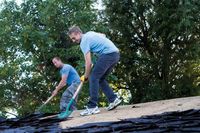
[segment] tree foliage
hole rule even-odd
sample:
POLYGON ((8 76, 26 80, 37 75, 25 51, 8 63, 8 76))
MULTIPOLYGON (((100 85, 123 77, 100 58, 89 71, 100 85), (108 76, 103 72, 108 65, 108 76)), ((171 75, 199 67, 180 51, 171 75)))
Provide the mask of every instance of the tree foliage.
MULTIPOLYGON (((60 56, 63 61, 74 66, 80 74, 84 72, 84 59, 79 47, 71 42, 67 36, 66 32, 71 25, 78 25, 84 32, 92 30, 104 33, 119 47, 121 56, 119 64, 108 79, 111 86, 115 89, 124 89, 119 91, 128 97, 131 96, 124 90, 126 89, 130 90, 132 97, 132 103, 142 102, 186 96, 198 95, 200 86, 200 49, 199 45, 200 7, 200 2, 195 0, 176 1, 168 0, 102 0, 106 10, 97 11, 94 7, 95 0, 26 0, 21 5, 17 5, 14 1, 5 2, 1 5, 0 16, 0 99, 0 114, 5 116, 7 110, 15 109, 20 116, 33 112, 47 99, 60 79, 58 70, 54 68, 51 59, 55 56, 60 56)), ((59 109, 59 100, 61 93, 56 97, 42 110, 46 112, 57 112, 59 109)), ((81 94, 78 107, 81 109, 88 99, 88 84, 85 84, 81 94)), ((100 106, 106 106, 105 97, 101 97, 100 102, 100 106)))
MULTIPOLYGON (((1 57, 2 61, 0 66, 1 68, 1 77, 0 83, 1 93, 1 110, 8 108, 12 108, 16 109, 19 115, 24 115, 35 111, 35 108, 42 104, 50 95, 60 78, 57 70, 52 66, 51 60, 54 56, 58 56, 62 58, 64 62, 73 65, 79 72, 83 70, 83 58, 79 48, 79 46, 72 44, 67 36, 66 32, 71 25, 77 24, 84 30, 94 29, 95 25, 96 17, 95 11, 92 7, 93 0, 74 0, 70 1, 62 0, 59 1, 55 0, 42 1, 44 0, 30 0, 24 2, 19 6, 14 2, 4 2, 0 14, 0 28, 1 34, 0 38, 1 42, 1 57)), ((53 112, 59 110, 58 106, 59 96, 57 96, 44 110, 53 112)))
POLYGON ((199 7, 200 2, 193 0, 180 1, 162 0, 148 1, 150 0, 118 0, 114 1, 104 0, 106 16, 109 22, 110 31, 112 38, 118 45, 121 51, 121 61, 116 72, 119 78, 120 86, 131 90, 133 97, 132 102, 141 102, 162 99, 185 96, 198 95, 199 84, 194 83, 199 77, 199 73, 195 73, 193 69, 199 69, 199 61, 198 59, 200 55, 199 50, 199 7))

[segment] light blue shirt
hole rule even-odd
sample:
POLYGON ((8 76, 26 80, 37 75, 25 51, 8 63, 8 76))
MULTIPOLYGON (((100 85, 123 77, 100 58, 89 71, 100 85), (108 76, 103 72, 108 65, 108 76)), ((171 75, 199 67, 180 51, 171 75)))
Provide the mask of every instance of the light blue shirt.
POLYGON ((66 83, 69 85, 70 85, 74 82, 79 83, 80 81, 80 77, 77 72, 74 68, 75 67, 70 66, 72 65, 65 64, 64 65, 60 70, 60 72, 61 76, 66 75, 67 77, 66 83))
POLYGON ((114 44, 114 43, 107 38, 102 34, 96 32, 90 31, 82 35, 80 46, 82 51, 84 54, 84 55, 88 53, 89 52, 94 53, 98 55, 107 54, 115 52, 119 52, 119 50, 114 44))

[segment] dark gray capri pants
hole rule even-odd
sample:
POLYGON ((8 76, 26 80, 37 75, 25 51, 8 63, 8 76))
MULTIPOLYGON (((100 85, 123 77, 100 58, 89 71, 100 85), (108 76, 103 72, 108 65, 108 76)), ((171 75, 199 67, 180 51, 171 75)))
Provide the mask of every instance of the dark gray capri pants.
MULTIPOLYGON (((80 84, 80 82, 73 82, 64 92, 62 95, 61 99, 60 100, 60 110, 61 112, 66 110, 68 104, 72 98, 77 89, 80 84)), ((71 104, 70 110, 76 110, 77 108, 76 107, 77 97, 72 105, 71 104)))

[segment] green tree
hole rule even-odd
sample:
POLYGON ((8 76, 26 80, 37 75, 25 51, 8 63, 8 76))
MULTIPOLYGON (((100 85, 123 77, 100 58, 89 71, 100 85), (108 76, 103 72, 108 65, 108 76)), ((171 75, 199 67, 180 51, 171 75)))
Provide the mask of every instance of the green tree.
POLYGON ((188 73, 194 74, 192 69, 188 70, 193 63, 198 63, 197 58, 199 58, 199 33, 198 29, 199 21, 199 7, 200 2, 194 1, 185 1, 157 0, 153 1, 145 0, 134 0, 136 1, 128 0, 117 1, 103 0, 106 7, 106 16, 112 39, 117 43, 121 51, 121 61, 116 72, 119 78, 119 87, 122 87, 126 89, 130 89, 133 97, 132 102, 140 102, 184 96, 197 95, 198 86, 194 86, 194 81, 198 78, 194 76, 188 77, 188 73))
MULTIPOLYGON (((44 1, 40 0, 31 0, 25 1, 18 7, 15 2, 4 2, 2 5, 2 9, 0 13, 0 25, 1 57, 2 61, 0 65, 1 69, 0 90, 1 100, 0 107, 2 112, 7 108, 15 108, 20 116, 36 111, 34 109, 43 103, 51 94, 56 84, 60 79, 58 72, 52 65, 51 60, 54 56, 60 56, 64 61, 66 63, 72 64, 79 72, 83 71, 83 66, 84 66, 81 52, 78 45, 72 44, 66 34, 69 27, 75 24, 80 26, 84 31, 95 28, 97 18, 95 11, 92 7, 92 5, 95 0, 72 0, 74 1, 59 0, 61 1, 53 0, 44 1)), ((58 111, 59 99, 58 95, 43 111, 58 111)))

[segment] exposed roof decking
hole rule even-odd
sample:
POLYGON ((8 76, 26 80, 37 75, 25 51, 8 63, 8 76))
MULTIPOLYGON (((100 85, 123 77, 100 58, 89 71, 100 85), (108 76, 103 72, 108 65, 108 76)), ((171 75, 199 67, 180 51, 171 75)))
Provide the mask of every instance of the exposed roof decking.
POLYGON ((192 130, 195 132, 200 132, 200 96, 195 97, 180 98, 176 99, 166 100, 138 104, 126 106, 121 106, 114 110, 110 111, 106 111, 105 108, 101 108, 101 113, 96 115, 86 116, 83 117, 79 116, 80 111, 76 111, 70 116, 74 116, 66 120, 60 120, 56 118, 45 118, 51 114, 30 115, 20 119, 6 120, 0 121, 0 131, 5 133, 10 132, 16 132, 14 133, 23 132, 43 132, 41 131, 50 132, 93 132, 100 131, 111 132, 115 131, 119 132, 132 131, 152 132, 180 132, 184 131, 188 132, 192 130), (184 111, 182 112, 176 112, 178 111, 184 111))
POLYGON ((182 111, 190 109, 200 109, 200 96, 196 96, 198 97, 191 97, 181 98, 166 100, 143 103, 125 106, 120 106, 118 107, 114 110, 110 111, 106 111, 106 109, 105 108, 101 108, 101 113, 99 114, 88 116, 83 116, 85 117, 79 116, 80 111, 73 112, 73 113, 71 116, 75 117, 74 118, 68 121, 64 121, 60 123, 60 127, 63 128, 78 126, 89 123, 101 122, 114 121, 119 121, 123 119, 133 118, 137 118, 142 116, 149 115, 160 114, 165 112, 178 111, 182 111))

